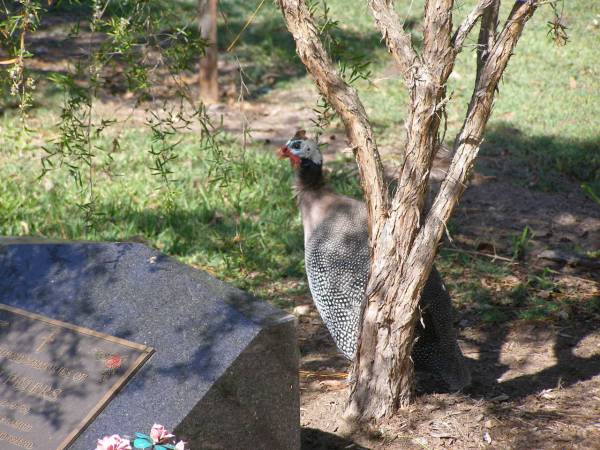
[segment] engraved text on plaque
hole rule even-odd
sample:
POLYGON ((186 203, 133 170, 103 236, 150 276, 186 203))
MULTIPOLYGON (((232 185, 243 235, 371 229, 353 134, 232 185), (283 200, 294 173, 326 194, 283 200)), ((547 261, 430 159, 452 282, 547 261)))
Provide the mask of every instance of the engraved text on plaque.
POLYGON ((149 357, 154 351, 149 347, 11 307, 0 303, 0 449, 50 450, 67 448, 149 357))

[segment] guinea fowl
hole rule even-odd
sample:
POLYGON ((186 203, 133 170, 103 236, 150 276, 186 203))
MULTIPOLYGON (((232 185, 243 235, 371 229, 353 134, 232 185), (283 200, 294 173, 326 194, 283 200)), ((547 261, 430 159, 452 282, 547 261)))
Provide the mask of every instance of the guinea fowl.
MULTIPOLYGON (((307 138, 304 130, 298 132, 279 151, 279 156, 289 158, 296 174, 295 187, 304 229, 305 265, 310 291, 317 309, 340 351, 350 360, 355 356, 369 267, 368 228, 366 204, 355 199, 337 194, 327 186, 322 169, 322 155, 315 141, 307 138)), ((422 320, 416 330, 417 336, 412 355, 416 370, 428 372, 441 379, 452 390, 459 390, 469 384, 470 378, 453 329, 453 311, 451 300, 439 274, 434 266, 424 289, 421 299, 422 320)))

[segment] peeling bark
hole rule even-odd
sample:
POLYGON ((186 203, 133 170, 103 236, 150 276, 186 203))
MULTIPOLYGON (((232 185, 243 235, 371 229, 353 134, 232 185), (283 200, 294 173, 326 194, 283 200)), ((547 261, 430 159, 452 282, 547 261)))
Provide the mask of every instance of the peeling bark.
POLYGON ((476 82, 479 80, 482 70, 490 52, 496 41, 497 36, 498 20, 500 1, 498 0, 492 0, 490 4, 483 9, 480 31, 478 38, 477 57, 477 69, 476 82))

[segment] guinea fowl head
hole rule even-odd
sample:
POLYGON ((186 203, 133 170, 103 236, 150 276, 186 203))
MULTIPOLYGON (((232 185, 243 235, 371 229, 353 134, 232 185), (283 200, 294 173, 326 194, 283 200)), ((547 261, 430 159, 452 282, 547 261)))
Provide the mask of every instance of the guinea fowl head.
POLYGON ((322 162, 322 156, 317 143, 313 140, 308 138, 305 130, 298 130, 295 134, 284 146, 279 149, 279 154, 280 158, 289 158, 294 168, 299 168, 304 165, 314 165, 321 166, 322 162))

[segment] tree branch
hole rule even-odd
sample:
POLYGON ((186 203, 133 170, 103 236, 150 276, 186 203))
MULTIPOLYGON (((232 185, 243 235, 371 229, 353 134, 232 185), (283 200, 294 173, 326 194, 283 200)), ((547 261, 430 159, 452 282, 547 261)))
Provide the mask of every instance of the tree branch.
MULTIPOLYGON (((433 151, 438 143, 437 137, 441 110, 444 104, 446 80, 465 37, 483 12, 476 12, 459 28, 458 39, 451 39, 451 0, 426 0, 426 23, 423 33, 430 40, 424 43, 423 55, 414 71, 413 85, 409 84, 411 103, 406 123, 407 133, 407 144, 397 192, 390 207, 389 215, 376 238, 371 240, 372 262, 366 294, 367 300, 364 308, 361 335, 353 369, 354 380, 345 414, 346 419, 359 421, 376 419, 393 414, 397 406, 407 406, 411 397, 412 375, 411 355, 415 326, 419 316, 418 306, 437 251, 437 246, 445 229, 445 225, 462 194, 480 144, 485 126, 491 113, 496 88, 526 22, 537 7, 535 0, 518 0, 502 32, 491 49, 475 87, 463 126, 455 142, 455 155, 447 175, 429 213, 423 219, 421 212, 426 192, 433 151)), ((391 0, 385 0, 384 5, 388 6, 391 0)))
POLYGON ((377 27, 378 27, 385 41, 387 48, 399 66, 403 76, 409 88, 413 85, 415 73, 420 66, 419 58, 412 45, 410 35, 403 30, 399 17, 393 7, 392 3, 386 0, 369 0, 369 5, 377 27))
POLYGON ((477 21, 483 14, 486 9, 493 3, 497 2, 499 7, 499 0, 479 0, 478 4, 473 9, 463 21, 455 33, 452 39, 452 43, 455 53, 459 53, 462 49, 464 41, 474 26, 477 21))
POLYGON ((423 226, 417 235, 408 258, 407 265, 427 265, 430 258, 432 263, 437 244, 443 233, 446 223, 463 193, 474 161, 478 153, 486 123, 491 113, 495 90, 512 54, 514 48, 522 33, 525 23, 533 14, 538 6, 534 0, 523 3, 516 3, 506 23, 485 63, 473 94, 463 126, 454 144, 455 154, 446 177, 425 221, 423 226))
POLYGON ((500 0, 494 0, 490 5, 485 8, 482 17, 480 31, 478 38, 477 55, 477 64, 476 81, 479 79, 490 51, 493 47, 496 41, 497 35, 499 9, 500 5, 500 0))
POLYGON ((434 75, 436 82, 440 85, 444 85, 452 69, 455 57, 451 40, 452 24, 452 16, 453 0, 426 0, 425 4, 423 34, 423 58, 428 67, 429 71, 434 75))
POLYGON ((297 53, 317 85, 322 94, 332 106, 343 121, 357 160, 361 182, 369 211, 370 227, 377 222, 376 218, 387 214, 389 203, 387 186, 383 176, 383 168, 373 132, 363 105, 354 89, 345 82, 334 67, 330 58, 320 39, 314 22, 303 0, 278 0, 279 7, 282 11, 288 29, 293 36, 296 43, 297 53))
MULTIPOLYGON (((421 223, 433 155, 438 146, 438 132, 442 114, 446 89, 445 85, 454 63, 456 56, 451 43, 452 13, 453 0, 426 0, 425 8, 423 56, 414 69, 412 83, 410 87, 411 103, 406 120, 407 137, 403 163, 400 173, 398 188, 391 204, 390 213, 391 220, 382 230, 379 240, 390 240, 398 244, 392 249, 386 249, 388 253, 393 251, 401 271, 408 267, 405 262, 421 223), (402 227, 396 227, 394 223, 403 223, 402 227)), ((386 15, 395 15, 391 1, 380 1, 370 0, 371 5, 377 3, 386 15)), ((378 289, 378 267, 375 263, 367 293, 374 289, 378 289)), ((397 20, 390 21, 384 29, 384 34, 398 28, 397 20)), ((379 250, 375 247, 374 254, 379 250)))

